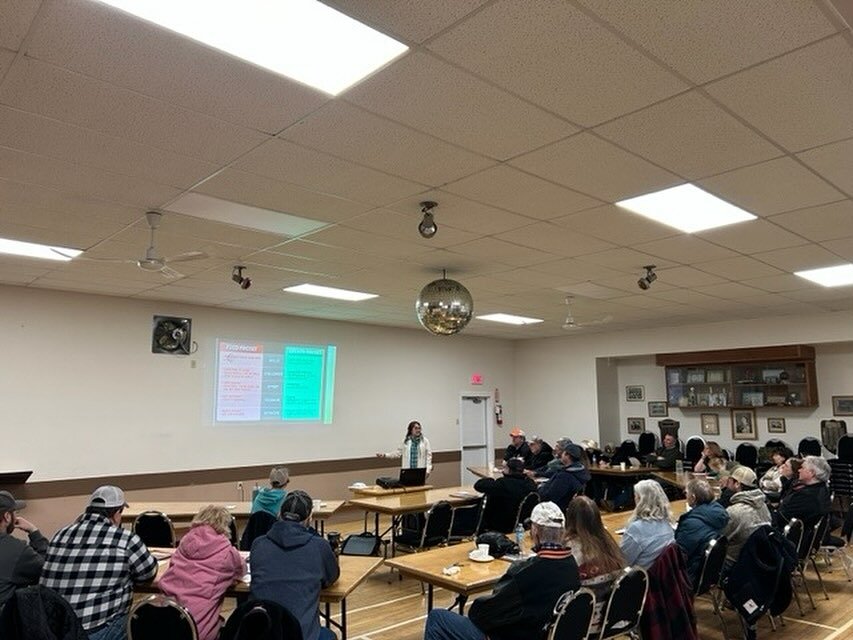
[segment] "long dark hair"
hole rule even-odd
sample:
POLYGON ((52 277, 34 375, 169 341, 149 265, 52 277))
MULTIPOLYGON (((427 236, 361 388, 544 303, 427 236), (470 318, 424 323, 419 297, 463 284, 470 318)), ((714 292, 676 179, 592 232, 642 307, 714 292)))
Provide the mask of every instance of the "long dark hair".
POLYGON ((566 511, 566 536, 569 540, 573 540, 580 545, 582 551, 584 564, 597 568, 597 573, 602 574, 618 570, 625 566, 623 556, 619 547, 605 529, 597 505, 589 498, 585 496, 577 496, 570 501, 566 511))
POLYGON ((407 427, 407 432, 404 441, 405 442, 409 441, 412 437, 412 433, 415 426, 423 427, 418 421, 411 421, 407 427))

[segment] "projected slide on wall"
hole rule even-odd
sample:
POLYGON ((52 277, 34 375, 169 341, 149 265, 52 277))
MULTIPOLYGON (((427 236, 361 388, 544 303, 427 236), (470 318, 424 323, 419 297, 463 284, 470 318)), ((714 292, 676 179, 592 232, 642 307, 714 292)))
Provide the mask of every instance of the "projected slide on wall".
POLYGON ((291 421, 332 423, 333 412, 336 350, 334 345, 304 345, 234 340, 217 340, 215 403, 215 421, 220 422, 258 422, 291 421))

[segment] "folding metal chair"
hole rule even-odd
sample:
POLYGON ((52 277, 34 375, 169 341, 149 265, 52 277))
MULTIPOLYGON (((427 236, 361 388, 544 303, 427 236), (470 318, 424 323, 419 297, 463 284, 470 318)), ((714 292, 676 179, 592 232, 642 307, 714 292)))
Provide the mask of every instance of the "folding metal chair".
POLYGON ((708 594, 713 606, 715 615, 719 618, 725 640, 729 638, 726 622, 721 613, 720 604, 720 598, 721 592, 719 584, 722 571, 725 562, 728 540, 724 535, 719 538, 710 540, 704 552, 704 557, 699 579, 694 590, 694 597, 699 597, 708 594))
POLYGON ((640 621, 643 610, 648 589, 648 575, 642 567, 631 567, 626 569, 624 574, 617 579, 612 590, 602 621, 601 631, 598 640, 604 640, 623 635, 627 635, 634 639, 638 637, 640 621))
POLYGON ((554 608, 555 617, 548 627, 546 640, 585 640, 588 636, 595 605, 595 595, 588 589, 582 588, 575 591, 570 591, 561 596, 554 608))
POLYGON ((198 640, 198 635, 196 625, 194 620, 188 611, 176 601, 163 595, 158 594, 150 596, 134 605, 129 614, 127 624, 127 640, 198 640))
POLYGON ((176 539, 174 527, 170 519, 164 513, 152 510, 143 512, 136 517, 133 523, 132 530, 149 547, 175 547, 176 539))

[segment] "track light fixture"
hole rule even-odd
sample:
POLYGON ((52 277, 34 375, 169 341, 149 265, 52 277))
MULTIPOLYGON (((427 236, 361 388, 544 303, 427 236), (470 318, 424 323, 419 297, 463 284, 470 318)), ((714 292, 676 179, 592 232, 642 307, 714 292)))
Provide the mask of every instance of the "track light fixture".
POLYGON ((240 265, 234 265, 232 272, 231 279, 240 286, 240 288, 245 290, 251 288, 252 283, 251 279, 247 276, 243 276, 243 270, 247 267, 240 265))
POLYGON ((644 265, 645 273, 638 280, 637 284, 641 290, 648 290, 653 282, 657 279, 657 275, 653 272, 657 265, 644 265))
POLYGON ((432 209, 438 206, 436 202, 430 201, 425 201, 420 203, 422 214, 423 212, 423 217, 418 226, 418 231, 423 238, 430 239, 436 234, 438 228, 433 216, 432 209))

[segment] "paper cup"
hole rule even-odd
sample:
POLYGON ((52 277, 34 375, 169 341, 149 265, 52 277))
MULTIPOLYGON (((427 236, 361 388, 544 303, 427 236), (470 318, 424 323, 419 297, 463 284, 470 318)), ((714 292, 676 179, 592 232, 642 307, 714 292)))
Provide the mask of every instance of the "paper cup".
POLYGON ((478 547, 476 554, 481 557, 485 557, 489 555, 489 545, 487 544, 479 544, 478 547))

